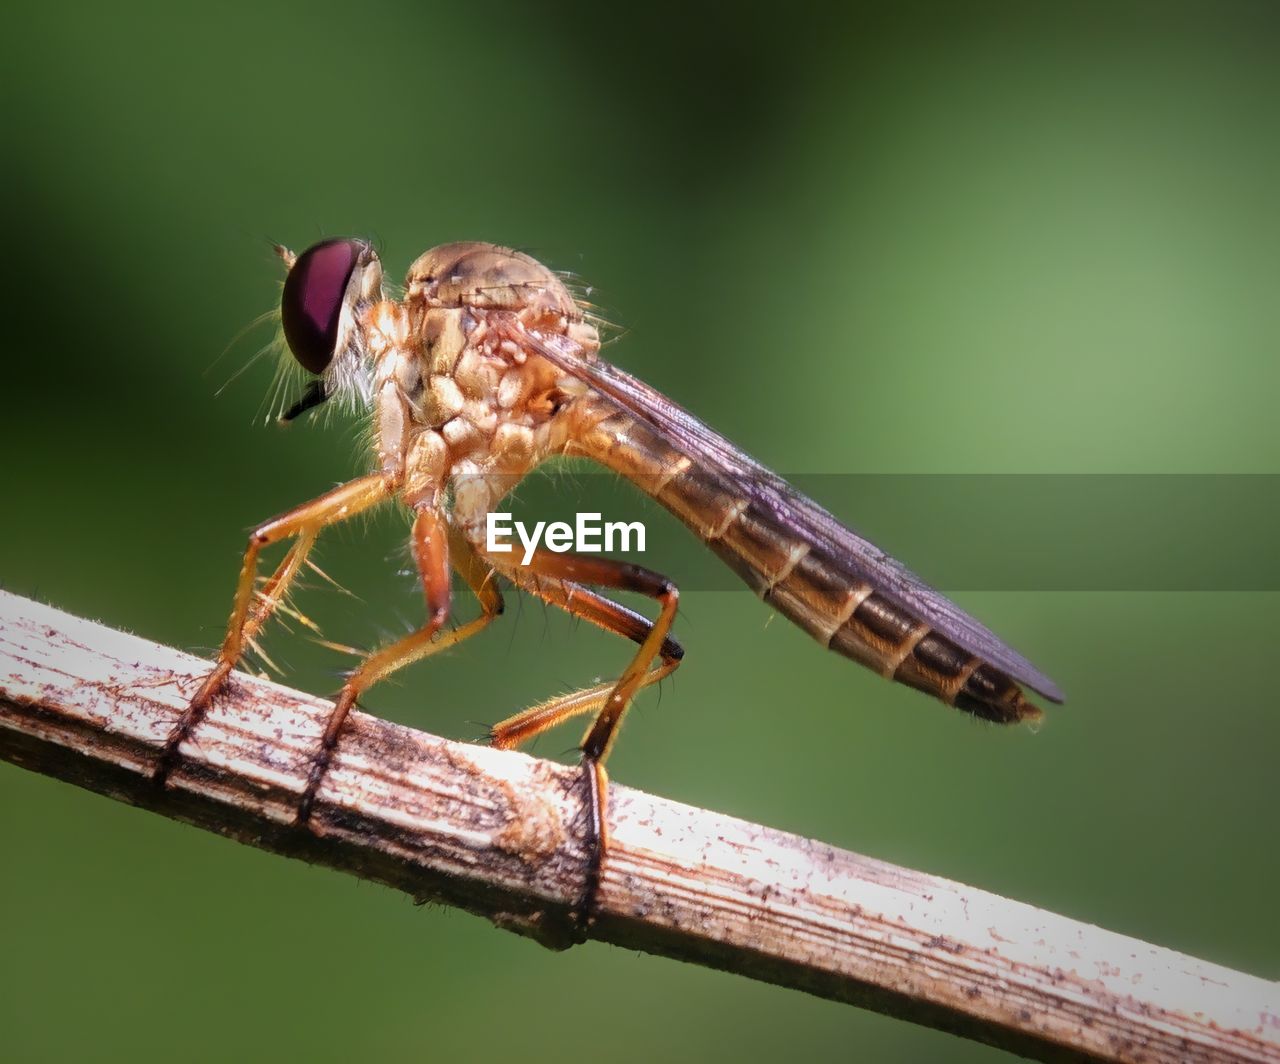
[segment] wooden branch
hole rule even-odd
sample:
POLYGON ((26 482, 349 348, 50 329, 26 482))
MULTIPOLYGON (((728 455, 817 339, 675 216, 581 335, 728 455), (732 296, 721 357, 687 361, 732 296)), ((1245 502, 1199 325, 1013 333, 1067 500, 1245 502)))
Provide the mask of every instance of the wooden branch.
MULTIPOLYGON (((731 971, 928 1024, 1037 1058, 1163 1061, 1280 1061, 1280 994, 1276 985, 953 882, 615 785, 610 789, 610 843, 590 937, 731 971)), ((240 673, 196 731, 166 789, 150 782, 160 745, 209 664, 199 659, 0 592, 0 757, 24 766, 282 854, 297 856, 400 888, 419 899, 444 900, 558 948, 573 941, 567 912, 583 890, 588 862, 582 780, 579 770, 515 753, 455 743, 358 713, 353 714, 307 829, 294 828, 291 818, 330 705, 319 699, 240 673)))

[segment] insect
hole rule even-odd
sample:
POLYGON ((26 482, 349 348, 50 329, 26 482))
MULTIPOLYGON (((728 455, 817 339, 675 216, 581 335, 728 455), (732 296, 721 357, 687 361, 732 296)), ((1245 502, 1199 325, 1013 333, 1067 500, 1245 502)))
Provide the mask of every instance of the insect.
POLYGON ((403 301, 384 299, 381 263, 369 242, 334 238, 297 254, 277 248, 288 269, 280 305, 284 338, 311 382, 284 418, 291 419, 339 393, 368 407, 372 422, 376 469, 261 524, 250 534, 227 631, 216 663, 167 739, 155 775, 162 783, 179 761, 180 749, 298 573, 322 529, 397 498, 413 513, 411 547, 425 597, 426 619, 416 631, 371 653, 350 673, 338 695, 296 811, 299 824, 307 823, 350 710, 364 691, 402 666, 455 645, 486 628, 504 609, 496 576, 638 645, 620 678, 537 704, 492 727, 489 738, 496 747, 514 747, 576 715, 594 716, 581 747, 596 862, 579 912, 586 912, 606 849, 607 757, 628 706, 639 691, 674 672, 684 652, 670 633, 680 598, 675 584, 656 571, 623 561, 537 550, 529 561, 487 549, 486 517, 523 477, 553 455, 583 455, 632 480, 679 518, 765 601, 831 649, 983 719, 1006 724, 1041 716, 1019 685, 1059 703, 1063 696, 1051 681, 967 614, 669 399, 598 357, 599 331, 556 274, 524 253, 484 243, 450 243, 424 253, 409 269, 403 301), (480 617, 449 630, 452 569, 480 601, 480 617), (293 543, 273 574, 259 587, 257 569, 262 549, 283 540, 293 543), (606 591, 638 592, 659 605, 653 621, 605 596, 606 591))

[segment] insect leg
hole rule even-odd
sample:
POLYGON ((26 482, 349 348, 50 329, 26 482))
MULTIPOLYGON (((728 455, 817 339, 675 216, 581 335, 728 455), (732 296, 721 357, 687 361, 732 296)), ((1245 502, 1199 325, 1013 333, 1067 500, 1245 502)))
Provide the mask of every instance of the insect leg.
POLYGON ((427 607, 427 621, 413 633, 370 654, 348 677, 334 705, 299 804, 297 818, 299 825, 309 820, 318 788, 332 759, 344 723, 362 691, 400 668, 452 646, 479 632, 504 610, 503 598, 492 578, 494 574, 465 539, 435 510, 420 510, 415 518, 411 540, 415 561, 421 575, 427 607), (452 631, 440 632, 451 610, 450 560, 481 603, 482 615, 452 631))
MULTIPOLYGON (((489 737, 492 744, 500 748, 515 748, 531 740, 543 732, 572 717, 600 711, 617 685, 608 682, 556 697, 524 710, 493 726, 489 737)), ((641 615, 580 585, 541 578, 536 591, 529 585, 524 586, 549 602, 608 631, 621 635, 638 644, 643 644, 654 624, 641 615)), ((637 690, 658 682, 675 670, 683 656, 683 647, 669 634, 663 641, 659 656, 662 660, 644 675, 637 690)))
POLYGON ((613 684, 599 685, 532 707, 495 726, 491 734, 495 746, 511 747, 574 715, 595 711, 599 714, 584 738, 581 748, 594 847, 583 893, 575 909, 575 922, 581 927, 590 916, 608 844, 607 819, 607 777, 604 764, 623 717, 637 691, 672 673, 683 657, 683 649, 668 635, 678 607, 678 590, 672 582, 655 571, 616 560, 537 551, 527 567, 491 560, 511 581, 551 603, 641 644, 620 678, 613 684), (583 584, 633 591, 656 599, 662 608, 654 622, 587 590, 583 584), (650 668, 659 656, 662 663, 650 668))
POLYGON ((311 549, 320 530, 368 509, 390 497, 392 486, 382 474, 373 474, 352 481, 263 523, 251 533, 243 560, 232 613, 215 668, 206 678, 165 741, 153 779, 162 785, 178 762, 180 747, 200 720, 242 656, 245 644, 252 640, 284 596, 311 549), (261 591, 255 590, 258 556, 266 546, 296 536, 296 542, 261 591))

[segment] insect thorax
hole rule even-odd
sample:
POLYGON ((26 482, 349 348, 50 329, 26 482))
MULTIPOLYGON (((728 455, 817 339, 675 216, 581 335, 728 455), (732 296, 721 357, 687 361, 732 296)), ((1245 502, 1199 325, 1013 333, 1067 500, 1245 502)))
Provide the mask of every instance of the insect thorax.
POLYGON ((409 505, 436 504, 445 488, 463 478, 471 482, 467 507, 472 513, 458 517, 474 520, 541 460, 560 449, 557 415, 582 388, 577 382, 519 343, 520 329, 565 336, 579 344, 585 357, 594 358, 599 345, 598 334, 555 274, 523 254, 481 244, 447 245, 424 254, 409 271, 405 301, 394 305, 394 323, 375 364, 375 423, 378 453, 384 472, 403 478, 403 496, 409 505))

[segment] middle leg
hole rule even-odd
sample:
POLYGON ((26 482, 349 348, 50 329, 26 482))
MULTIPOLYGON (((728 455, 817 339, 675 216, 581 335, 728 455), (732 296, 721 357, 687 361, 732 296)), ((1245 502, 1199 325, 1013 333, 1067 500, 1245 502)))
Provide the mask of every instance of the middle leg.
POLYGON ((304 825, 310 817, 318 789, 332 760, 343 725, 361 693, 376 682, 408 664, 446 649, 479 632, 504 611, 504 603, 490 570, 466 541, 436 510, 420 510, 415 518, 411 541, 414 557, 422 579, 427 606, 427 621, 411 634, 372 653, 350 674, 336 700, 298 805, 297 822, 304 825), (450 572, 451 554, 453 564, 481 603, 481 616, 451 631, 440 633, 451 606, 450 572))

